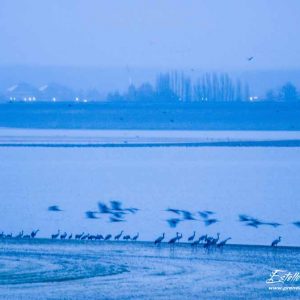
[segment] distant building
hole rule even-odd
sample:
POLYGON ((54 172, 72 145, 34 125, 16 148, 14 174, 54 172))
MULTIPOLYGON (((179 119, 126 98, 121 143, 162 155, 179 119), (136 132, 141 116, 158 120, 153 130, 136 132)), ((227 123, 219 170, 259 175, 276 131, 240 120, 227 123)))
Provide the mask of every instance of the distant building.
POLYGON ((5 92, 4 95, 4 99, 8 101, 14 102, 15 101, 22 101, 29 102, 36 101, 38 97, 39 92, 36 88, 26 83, 21 83, 10 86, 5 92))

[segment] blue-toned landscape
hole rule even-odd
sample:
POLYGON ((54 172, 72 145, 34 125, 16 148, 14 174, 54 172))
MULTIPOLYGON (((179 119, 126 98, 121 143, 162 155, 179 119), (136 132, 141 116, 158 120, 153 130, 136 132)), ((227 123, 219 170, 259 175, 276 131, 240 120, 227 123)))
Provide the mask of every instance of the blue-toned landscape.
POLYGON ((113 1, 91 0, 2 0, 0 8, 0 300, 83 299, 299 299, 300 285, 300 81, 300 1, 236 0, 144 0, 113 1))

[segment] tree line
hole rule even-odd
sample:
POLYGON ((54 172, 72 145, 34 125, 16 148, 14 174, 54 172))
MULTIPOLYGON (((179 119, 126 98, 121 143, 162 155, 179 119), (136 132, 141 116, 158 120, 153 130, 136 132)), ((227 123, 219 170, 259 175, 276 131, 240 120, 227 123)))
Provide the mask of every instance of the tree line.
POLYGON ((233 79, 226 73, 216 74, 218 73, 206 73, 197 79, 193 80, 182 72, 174 71, 175 72, 161 73, 156 77, 155 84, 145 83, 137 87, 132 83, 124 93, 117 92, 109 93, 107 97, 107 101, 146 101, 169 102, 173 101, 190 102, 219 102, 250 101, 272 101, 291 102, 300 101, 300 95, 295 86, 290 81, 277 90, 269 90, 264 97, 257 98, 251 95, 250 87, 247 82, 243 82, 239 79, 233 79))
POLYGON ((207 73, 193 82, 190 77, 181 72, 175 71, 174 72, 162 73, 157 76, 154 85, 148 83, 144 83, 138 87, 132 84, 128 87, 127 91, 122 94, 118 92, 109 93, 107 97, 107 101, 120 101, 124 100, 131 101, 177 101, 188 102, 211 101, 245 101, 249 100, 250 94, 250 89, 248 84, 244 83, 240 80, 234 80, 226 73, 219 74, 215 73, 207 73))

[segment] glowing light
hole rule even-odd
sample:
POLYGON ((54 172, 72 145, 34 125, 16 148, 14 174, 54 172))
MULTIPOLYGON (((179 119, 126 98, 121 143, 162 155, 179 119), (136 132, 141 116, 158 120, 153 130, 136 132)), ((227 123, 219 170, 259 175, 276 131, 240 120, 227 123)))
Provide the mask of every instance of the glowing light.
POLYGON ((56 102, 56 98, 54 96, 52 99, 53 102, 56 102))

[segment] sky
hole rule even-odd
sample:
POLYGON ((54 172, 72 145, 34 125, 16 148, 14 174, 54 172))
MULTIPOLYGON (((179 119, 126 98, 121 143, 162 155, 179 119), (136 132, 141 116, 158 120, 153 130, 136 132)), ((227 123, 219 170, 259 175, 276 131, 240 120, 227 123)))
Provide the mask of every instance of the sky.
POLYGON ((155 68, 194 68, 214 70, 233 70, 296 69, 300 68, 300 28, 299 24, 300 8, 300 0, 192 0, 188 1, 170 0, 126 0, 104 1, 98 0, 0 0, 0 65, 68 66, 88 67, 155 68), (246 58, 251 56, 255 57, 250 63, 246 58))

